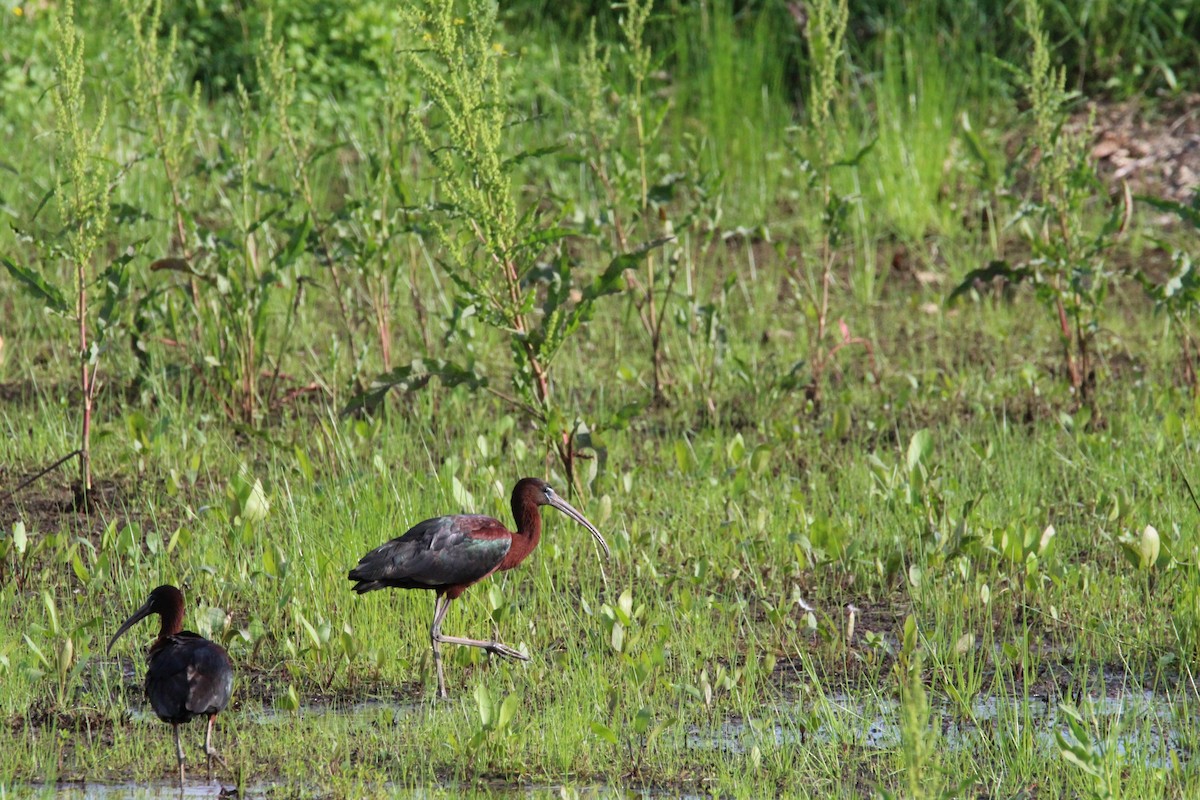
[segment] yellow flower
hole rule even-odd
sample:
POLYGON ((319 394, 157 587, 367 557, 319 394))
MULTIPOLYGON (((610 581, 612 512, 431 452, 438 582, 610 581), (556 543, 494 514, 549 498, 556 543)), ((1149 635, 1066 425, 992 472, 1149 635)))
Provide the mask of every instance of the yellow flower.
POLYGON ((13 13, 18 17, 23 16, 23 6, 15 6, 13 9, 13 13))

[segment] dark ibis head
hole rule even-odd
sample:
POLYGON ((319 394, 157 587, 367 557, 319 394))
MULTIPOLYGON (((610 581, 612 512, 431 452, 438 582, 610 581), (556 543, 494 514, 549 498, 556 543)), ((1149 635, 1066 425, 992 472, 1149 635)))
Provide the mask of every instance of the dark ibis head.
POLYGON ((181 590, 171 585, 161 585, 154 589, 145 603, 121 625, 108 644, 108 653, 119 638, 131 627, 146 617, 158 613, 161 619, 161 626, 160 636, 174 635, 182 631, 182 621, 185 604, 181 590))
POLYGON ((522 478, 513 490, 512 503, 514 516, 519 522, 521 518, 520 509, 531 503, 535 506, 551 506, 561 511, 589 530, 603 550, 606 557, 611 555, 609 547, 597 528, 563 498, 558 495, 550 485, 543 480, 535 478, 522 478))

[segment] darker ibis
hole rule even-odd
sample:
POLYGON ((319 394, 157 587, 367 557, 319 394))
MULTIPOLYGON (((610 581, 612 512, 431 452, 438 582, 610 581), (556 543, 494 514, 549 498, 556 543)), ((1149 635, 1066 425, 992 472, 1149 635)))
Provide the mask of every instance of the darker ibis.
POLYGON ((523 477, 515 487, 510 501, 517 531, 510 531, 496 519, 480 515, 454 515, 437 517, 420 522, 405 533, 367 553, 349 573, 349 579, 357 582, 353 590, 362 593, 389 587, 433 590, 436 596, 430 635, 440 695, 446 697, 440 647, 442 643, 476 647, 505 658, 528 660, 528 656, 498 641, 485 641, 443 635, 440 628, 451 601, 460 596, 466 588, 497 571, 508 570, 520 564, 537 545, 541 537, 542 523, 539 507, 548 505, 560 510, 589 530, 608 556, 609 548, 599 531, 578 511, 558 495, 544 480, 523 477))
POLYGON ((228 705, 233 683, 233 667, 225 650, 219 645, 195 633, 183 630, 184 600, 181 591, 172 585, 162 585, 153 590, 145 604, 124 622, 110 641, 108 649, 133 625, 147 616, 158 613, 161 622, 160 633, 148 651, 145 692, 156 715, 173 726, 181 789, 184 781, 184 753, 180 739, 179 725, 201 715, 208 717, 205 750, 210 779, 213 757, 225 764, 219 753, 212 746, 212 733, 215 716, 228 705))

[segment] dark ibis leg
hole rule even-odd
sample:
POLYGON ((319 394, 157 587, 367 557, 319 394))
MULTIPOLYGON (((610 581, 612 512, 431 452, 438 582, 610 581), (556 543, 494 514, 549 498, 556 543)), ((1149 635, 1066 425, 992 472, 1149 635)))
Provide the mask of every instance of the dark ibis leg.
POLYGON ((529 656, 498 641, 486 641, 445 635, 440 632, 441 623, 449 607, 451 600, 439 594, 435 608, 435 612, 431 635, 435 656, 438 666, 440 690, 445 697, 444 683, 441 679, 440 654, 439 643, 443 643, 482 648, 489 653, 507 658, 525 661, 529 661, 529 656))
POLYGON ((185 759, 184 752, 181 742, 179 727, 179 723, 172 723, 176 748, 177 761, 179 772, 180 789, 183 789, 185 778, 185 770, 184 763, 185 759))
POLYGON ((205 741, 205 748, 208 771, 208 779, 212 780, 212 762, 214 758, 225 768, 228 769, 228 765, 220 754, 212 745, 212 733, 216 714, 209 715, 205 741))

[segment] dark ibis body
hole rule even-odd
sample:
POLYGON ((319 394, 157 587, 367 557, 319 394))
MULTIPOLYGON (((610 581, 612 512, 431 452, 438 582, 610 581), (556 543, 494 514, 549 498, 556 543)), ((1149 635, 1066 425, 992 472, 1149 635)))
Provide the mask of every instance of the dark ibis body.
POLYGON ((124 622, 110 641, 108 649, 134 624, 146 617, 158 613, 161 622, 160 633, 148 651, 145 692, 157 717, 173 725, 181 788, 184 781, 184 754, 180 739, 179 725, 199 716, 208 716, 205 744, 205 750, 210 779, 213 757, 226 764, 212 745, 212 733, 215 716, 228 705, 233 685, 233 668, 227 653, 220 645, 192 632, 183 630, 184 597, 178 588, 165 584, 153 590, 145 604, 124 622))
POLYGON ((520 564, 538 544, 543 529, 539 506, 549 505, 560 510, 587 528, 599 543, 607 557, 610 551, 607 544, 597 529, 543 480, 523 477, 514 488, 510 504, 518 530, 512 532, 496 519, 480 515, 454 515, 432 518, 419 523, 403 534, 366 554, 348 576, 355 582, 354 591, 361 593, 389 587, 433 590, 436 594, 431 636, 440 696, 447 697, 439 646, 443 643, 477 647, 502 657, 528 661, 528 656, 497 641, 485 641, 442 635, 440 628, 451 602, 462 594, 466 588, 497 571, 508 570, 520 564))

